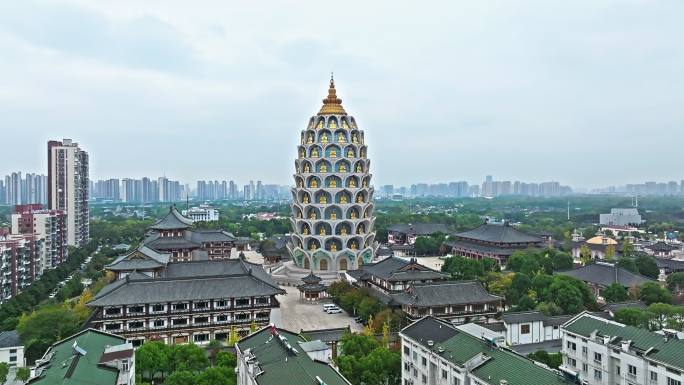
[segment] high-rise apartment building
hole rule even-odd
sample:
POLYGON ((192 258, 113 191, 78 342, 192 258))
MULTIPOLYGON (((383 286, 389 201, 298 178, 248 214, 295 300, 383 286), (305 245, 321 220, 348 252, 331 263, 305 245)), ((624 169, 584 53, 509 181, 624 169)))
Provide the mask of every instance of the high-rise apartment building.
POLYGON ((60 210, 48 210, 42 209, 41 205, 35 204, 28 205, 17 205, 14 212, 11 216, 11 234, 17 234, 32 235, 43 242, 40 271, 55 268, 65 261, 68 255, 67 250, 66 224, 67 222, 65 213, 60 210))
POLYGON ((33 283, 41 274, 41 258, 43 245, 43 241, 37 238, 33 235, 15 234, 11 234, 7 229, 0 229, 0 303, 2 303, 18 294, 33 283))
POLYGON ((80 246, 85 245, 89 238, 89 157, 87 152, 79 148, 78 144, 69 139, 61 141, 48 141, 48 208, 52 210, 61 210, 65 212, 67 220, 67 245, 80 246))

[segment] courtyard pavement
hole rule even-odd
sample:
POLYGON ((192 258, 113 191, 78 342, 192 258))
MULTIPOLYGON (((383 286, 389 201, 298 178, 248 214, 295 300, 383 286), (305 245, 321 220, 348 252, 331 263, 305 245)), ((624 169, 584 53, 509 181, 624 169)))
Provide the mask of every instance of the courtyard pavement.
POLYGON ((277 296, 281 308, 273 309, 271 313, 271 322, 278 327, 294 332, 298 332, 301 330, 307 330, 337 328, 345 327, 349 325, 352 331, 360 332, 364 328, 343 310, 342 313, 334 314, 328 314, 321 309, 324 303, 332 303, 331 299, 326 299, 315 302, 300 299, 298 289, 294 287, 288 287, 286 286, 282 288, 288 293, 285 295, 277 296))

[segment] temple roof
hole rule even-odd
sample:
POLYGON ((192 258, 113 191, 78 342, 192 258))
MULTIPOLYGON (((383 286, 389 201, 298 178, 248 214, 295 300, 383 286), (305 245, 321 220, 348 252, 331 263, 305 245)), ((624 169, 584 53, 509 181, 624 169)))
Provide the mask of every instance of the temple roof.
POLYGON ((456 237, 486 242, 497 243, 537 243, 544 242, 542 238, 525 233, 511 226, 507 222, 501 225, 485 223, 471 230, 455 234, 456 237))
POLYGON ((155 230, 164 230, 185 229, 190 228, 192 224, 192 220, 183 216, 180 212, 177 211, 175 205, 171 205, 169 211, 169 213, 164 217, 149 227, 150 229, 155 230))
POLYGON ((335 86, 333 77, 331 76, 328 94, 327 98, 323 99, 323 105, 319 111, 318 115, 348 115, 342 106, 342 99, 337 98, 335 86))
POLYGON ((586 282, 606 287, 614 283, 618 283, 625 287, 629 287, 638 286, 646 282, 654 281, 652 279, 631 272, 621 267, 616 266, 612 264, 598 262, 590 264, 571 270, 559 272, 555 274, 567 275, 586 282))
POLYGON ((161 253, 154 250, 143 244, 131 252, 127 254, 118 257, 111 263, 104 266, 106 269, 114 271, 139 270, 146 270, 164 267, 169 261, 171 255, 168 253, 161 253))
POLYGON ((391 294, 392 299, 398 303, 404 305, 420 307, 470 304, 485 303, 502 300, 502 298, 488 293, 480 283, 476 281, 445 281, 443 282, 437 282, 421 284, 413 284, 402 293, 391 294))
POLYGON ((364 279, 374 276, 391 281, 439 280, 449 278, 449 274, 434 270, 418 263, 416 259, 407 260, 397 257, 391 256, 378 262, 364 265, 357 270, 347 271, 351 276, 358 279, 364 279))
POLYGON ((666 243, 662 241, 659 241, 649 246, 645 246, 645 248, 647 248, 655 252, 670 252, 678 249, 677 247, 666 243))
POLYGON ((323 279, 316 275, 311 272, 310 274, 302 278, 302 281, 305 283, 318 283, 322 281, 322 280, 323 279))

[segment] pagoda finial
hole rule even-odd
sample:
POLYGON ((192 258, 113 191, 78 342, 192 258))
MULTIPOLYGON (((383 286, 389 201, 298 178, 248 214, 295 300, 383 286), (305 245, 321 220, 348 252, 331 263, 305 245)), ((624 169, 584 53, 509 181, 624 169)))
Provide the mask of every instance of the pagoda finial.
POLYGON ((319 115, 346 115, 346 111, 344 109, 341 104, 342 100, 337 97, 334 82, 334 77, 331 71, 330 85, 329 86, 327 99, 323 99, 323 105, 318 114, 319 115))

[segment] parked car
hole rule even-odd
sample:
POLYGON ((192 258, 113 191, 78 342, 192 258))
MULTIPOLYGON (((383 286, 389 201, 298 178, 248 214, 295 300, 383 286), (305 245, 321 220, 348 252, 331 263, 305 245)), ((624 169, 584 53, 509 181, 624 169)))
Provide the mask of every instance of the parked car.
POLYGON ((342 311, 339 307, 335 306, 327 309, 326 312, 329 314, 334 314, 341 313, 342 311))

